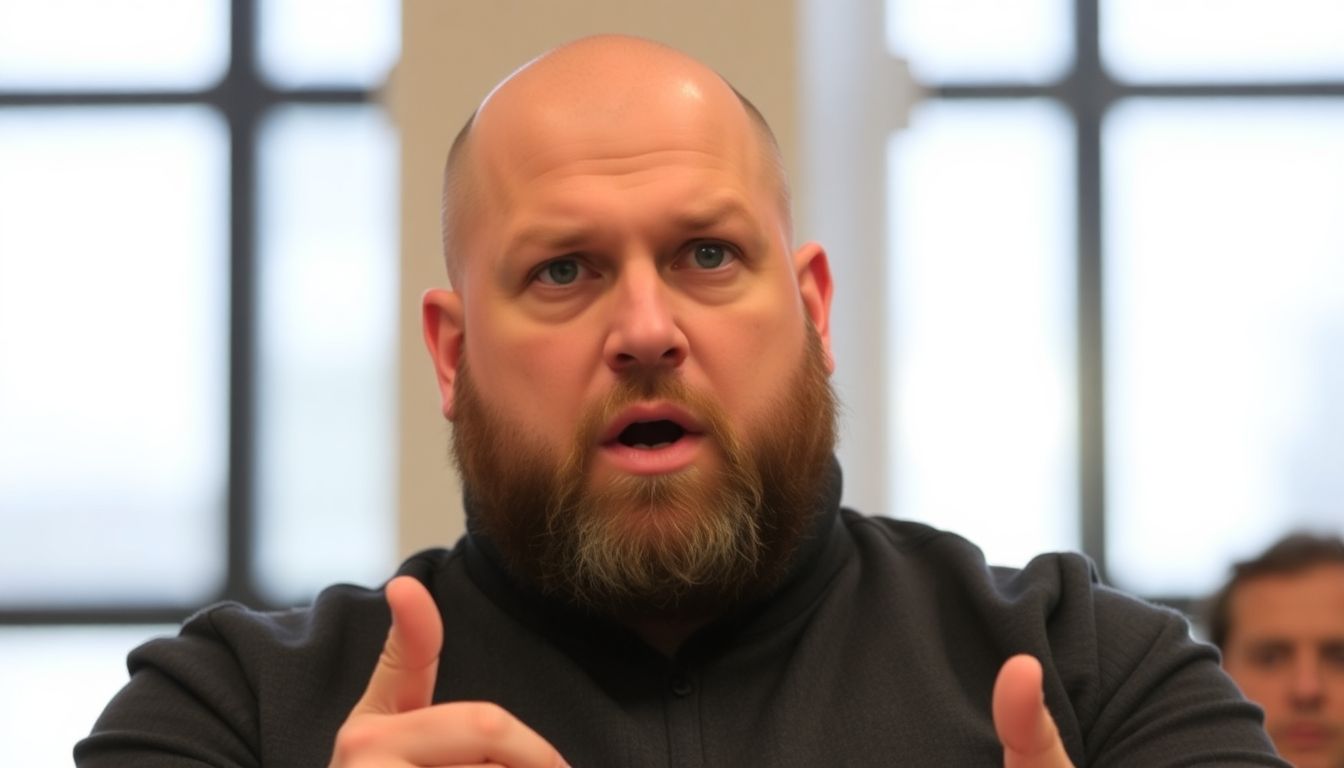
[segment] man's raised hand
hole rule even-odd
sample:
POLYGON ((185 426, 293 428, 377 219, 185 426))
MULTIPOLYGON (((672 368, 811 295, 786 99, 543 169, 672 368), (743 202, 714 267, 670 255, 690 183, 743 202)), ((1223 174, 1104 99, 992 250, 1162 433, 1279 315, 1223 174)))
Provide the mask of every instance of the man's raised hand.
POLYGON ((443 636, 443 623, 431 596, 417 579, 402 576, 391 580, 385 590, 393 618, 391 630, 365 691, 336 736, 331 768, 361 768, 401 766, 464 766, 490 764, 513 768, 560 768, 567 765, 553 746, 501 707, 488 702, 452 702, 433 705, 432 700, 443 636))
POLYGON ((1056 725, 1045 704, 1042 687, 1042 669, 1038 660, 1028 655, 1018 655, 1009 659, 1000 670, 993 692, 992 712, 997 735, 1004 748, 1004 768, 1074 768, 1067 754, 1056 725))

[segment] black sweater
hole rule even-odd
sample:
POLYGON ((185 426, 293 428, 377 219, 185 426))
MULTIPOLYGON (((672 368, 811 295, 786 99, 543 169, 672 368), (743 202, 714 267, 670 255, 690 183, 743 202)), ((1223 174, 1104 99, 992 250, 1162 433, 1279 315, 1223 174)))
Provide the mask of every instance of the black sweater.
MULTIPOLYGON (((434 700, 493 700, 548 739, 577 768, 641 766, 993 766, 1003 764, 990 713, 991 689, 1000 664, 1013 653, 1032 653, 1044 662, 1046 699, 1076 766, 1132 768, 1172 766, 1281 766, 1260 727, 1260 714, 1220 671, 1214 649, 1191 640, 1183 618, 1098 585, 1088 560, 1076 555, 1042 555, 1021 571, 986 567, 980 551, 959 537, 918 524, 866 517, 838 507, 838 478, 788 581, 770 598, 706 626, 669 660, 621 628, 574 613, 512 584, 486 542, 469 534, 453 550, 430 550, 410 558, 399 570, 428 584, 445 620, 444 647, 434 700)), ((380 591, 338 585, 324 591, 310 608, 278 613, 257 613, 235 604, 219 604, 193 616, 177 638, 153 640, 130 654, 131 679, 75 751, 78 766, 325 766, 335 733, 364 689, 389 627, 389 614, 380 591)))

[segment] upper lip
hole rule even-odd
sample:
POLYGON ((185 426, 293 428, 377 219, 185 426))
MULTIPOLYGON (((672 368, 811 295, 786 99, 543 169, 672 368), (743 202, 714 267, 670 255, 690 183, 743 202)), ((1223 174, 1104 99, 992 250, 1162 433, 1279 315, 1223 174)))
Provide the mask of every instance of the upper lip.
POLYGON ((621 433, 632 424, 640 422, 647 422, 664 420, 674 422, 689 434, 697 434, 703 432, 703 427, 693 415, 683 408, 671 403, 641 403, 622 410, 606 427, 599 435, 599 444, 606 444, 616 441, 621 433))

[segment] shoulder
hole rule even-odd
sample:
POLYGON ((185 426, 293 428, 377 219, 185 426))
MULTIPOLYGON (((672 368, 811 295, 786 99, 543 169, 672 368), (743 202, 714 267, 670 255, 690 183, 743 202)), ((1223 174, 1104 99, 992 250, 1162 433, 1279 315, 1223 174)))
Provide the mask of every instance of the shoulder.
POLYGON ((921 523, 890 518, 865 516, 845 509, 841 516, 865 564, 878 569, 898 571, 903 578, 916 578, 943 585, 944 590, 954 586, 969 603, 985 610, 1009 610, 1030 613, 1043 617, 1084 605, 1104 604, 1106 611, 1147 613, 1158 609, 1103 586, 1090 559, 1077 552, 1058 552, 1039 555, 1020 569, 990 565, 979 547, 962 536, 921 523))
POLYGON ((1045 670, 1044 693, 1072 756, 1088 764, 1164 765, 1178 755, 1210 755, 1209 765, 1277 764, 1262 755, 1268 750, 1255 708, 1244 701, 1220 669, 1215 650, 1193 639, 1183 615, 1103 585, 1090 558, 1072 552, 1041 554, 1019 569, 989 565, 980 549, 962 537, 923 524, 847 513, 842 518, 854 542, 860 577, 856 590, 898 612, 901 627, 917 626, 912 643, 935 637, 938 647, 923 649, 924 656, 946 655, 957 670, 984 669, 972 687, 989 690, 996 667, 1013 654, 1028 653, 1040 659, 1045 670))
MULTIPOLYGON (((1103 585, 1091 560, 1078 552, 1057 552, 1038 555, 1020 569, 988 564, 981 549, 961 536, 919 523, 859 515, 848 510, 844 517, 865 568, 888 577, 881 587, 902 592, 928 592, 935 596, 941 620, 989 626, 1006 653, 1069 650, 1068 656, 1111 657, 1144 653, 1157 638, 1170 635, 1188 639, 1188 624, 1182 615, 1103 585)), ((919 596, 910 594, 905 599, 917 605, 919 596)), ((1205 653, 1204 647, 1190 642, 1189 647, 1205 653)))
MULTIPOLYGON (((390 616, 384 599, 382 586, 370 587, 338 583, 322 590, 310 605, 281 611, 257 611, 235 602, 219 603, 201 610, 186 621, 178 638, 153 642, 137 650, 137 654, 172 649, 175 644, 194 649, 211 642, 227 646, 241 665, 257 669, 258 673, 279 672, 296 662, 320 665, 333 663, 333 656, 357 654, 368 647, 380 648, 390 623, 390 616), (277 663, 284 665, 280 670, 264 669, 277 663)), ((399 566, 398 575, 411 575, 431 586, 436 575, 454 556, 449 550, 435 549, 416 554, 399 566)))
MULTIPOLYGON (((189 757, 211 765, 307 764, 324 758, 332 735, 362 692, 391 622, 381 588, 338 585, 323 590, 310 606, 282 611, 258 611, 233 602, 217 603, 188 617, 177 636, 155 639, 133 650, 127 660, 131 679, 106 708, 89 736, 75 750, 80 765, 175 765, 170 756, 189 757)), ((432 584, 455 556, 446 550, 430 550, 408 559, 398 570, 432 584)))

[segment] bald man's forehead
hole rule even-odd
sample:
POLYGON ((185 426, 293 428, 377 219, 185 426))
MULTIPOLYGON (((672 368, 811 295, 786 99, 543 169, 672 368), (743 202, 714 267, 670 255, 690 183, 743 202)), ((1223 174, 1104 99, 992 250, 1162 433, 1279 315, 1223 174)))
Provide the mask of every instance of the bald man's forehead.
POLYGON ((473 124, 470 148, 473 176, 478 184, 520 184, 558 170, 618 175, 659 153, 698 152, 747 176, 759 175, 761 162, 760 135, 738 95, 716 74, 702 67, 687 67, 685 57, 676 57, 664 71, 646 67, 632 73, 631 66, 595 68, 551 67, 538 63, 496 91, 480 109, 473 124))
POLYGON ((457 250, 454 240, 472 226, 463 213, 507 209, 513 193, 531 180, 560 169, 621 174, 623 162, 638 168, 638 160, 659 152, 699 152, 732 166, 743 180, 767 185, 787 228, 790 216, 787 186, 774 137, 757 110, 714 71, 671 48, 636 39, 599 37, 563 47, 524 66, 490 93, 455 144, 445 173, 444 210, 445 251, 452 274, 457 250))

